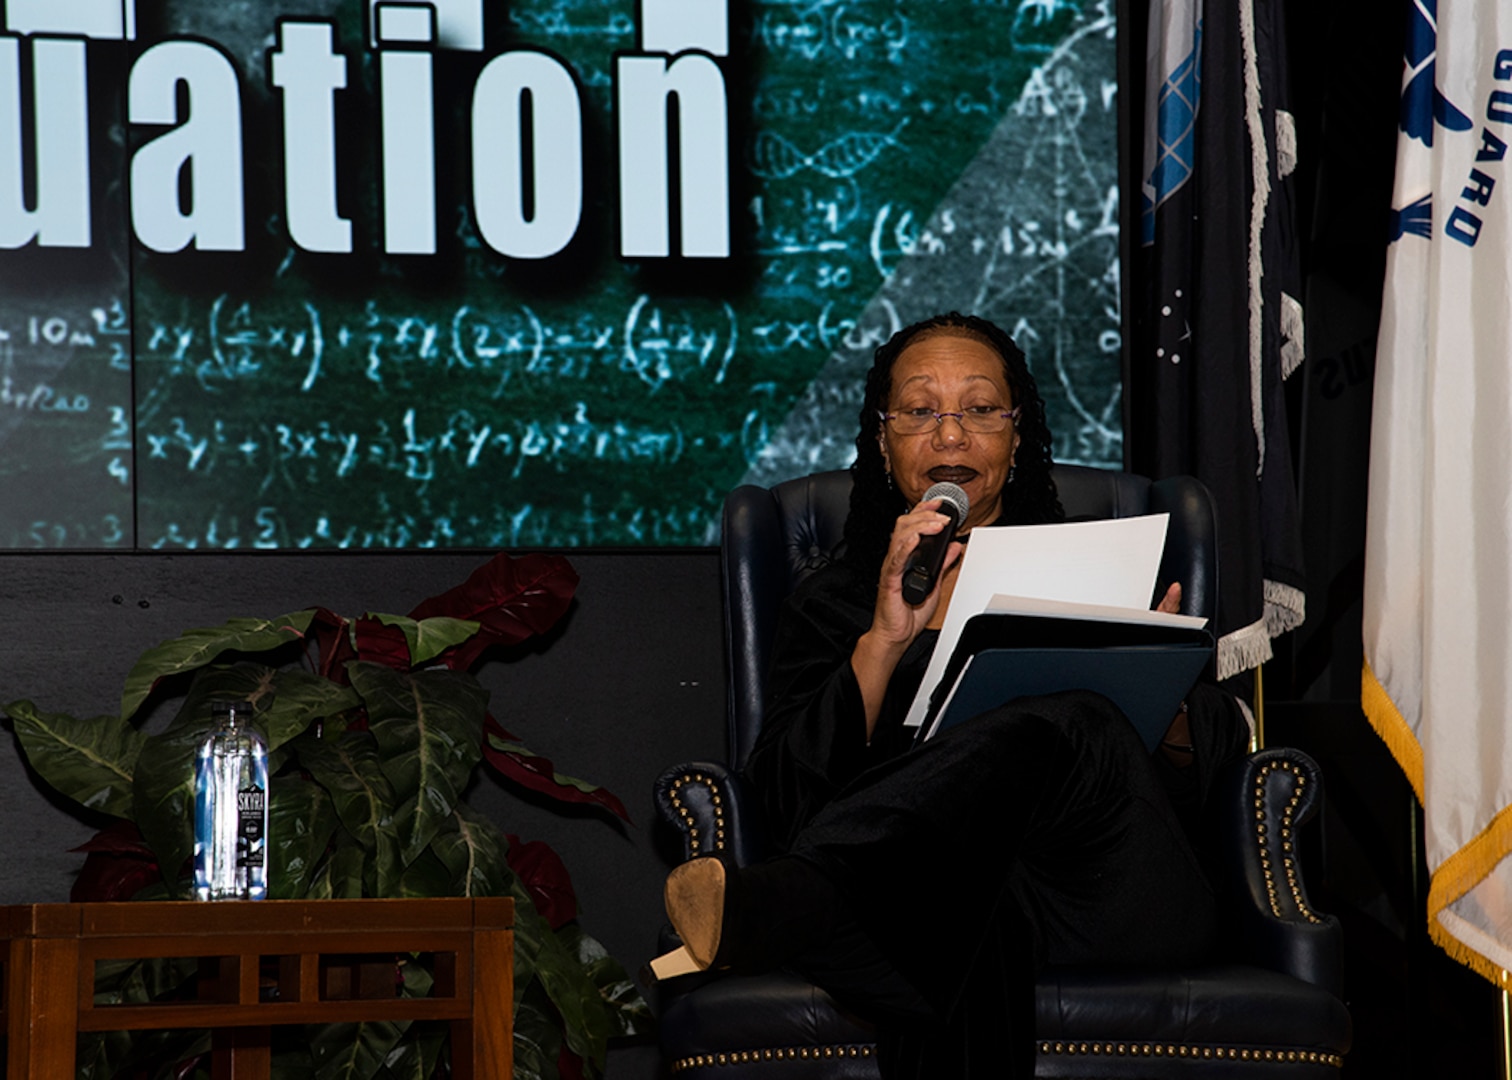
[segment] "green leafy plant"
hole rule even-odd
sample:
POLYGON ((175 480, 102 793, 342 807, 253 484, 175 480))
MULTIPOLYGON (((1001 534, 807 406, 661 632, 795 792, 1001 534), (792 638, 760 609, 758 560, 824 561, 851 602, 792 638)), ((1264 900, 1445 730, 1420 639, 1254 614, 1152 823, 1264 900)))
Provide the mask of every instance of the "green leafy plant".
MULTIPOLYGON (((208 731, 212 699, 247 700, 270 750, 269 894, 274 899, 512 895, 516 902, 514 1046, 516 1078, 602 1076, 609 1038, 645 1030, 647 1007, 622 967, 576 923, 577 903, 564 865, 545 843, 522 843, 467 805, 462 796, 482 761, 510 782, 562 802, 589 804, 629 820, 620 801, 603 788, 559 773, 490 715, 487 692, 470 672, 490 647, 514 645, 551 628, 570 605, 578 577, 562 557, 499 555, 457 587, 401 616, 368 614, 352 620, 317 607, 269 619, 237 618, 218 627, 190 630, 143 653, 126 678, 119 715, 82 719, 42 711, 25 699, 5 706, 26 755, 38 774, 62 794, 114 820, 83 848, 88 855, 72 894, 75 901, 186 898, 190 893, 194 756, 208 731), (150 700, 181 690, 185 696, 164 729, 148 735, 140 722, 150 700)), ((276 1076, 320 1080, 434 1076, 445 1063, 445 1029, 418 1024, 343 1024, 314 1029, 274 1054, 276 1076)), ((201 1031, 146 1037, 111 1032, 81 1041, 79 1076, 183 1076, 209 1045, 201 1031)), ((121 963, 98 973, 97 996, 108 1001, 143 1001, 181 993, 194 977, 193 966, 164 961, 121 963)), ((405 962, 401 993, 424 995, 431 981, 422 963, 405 962)))

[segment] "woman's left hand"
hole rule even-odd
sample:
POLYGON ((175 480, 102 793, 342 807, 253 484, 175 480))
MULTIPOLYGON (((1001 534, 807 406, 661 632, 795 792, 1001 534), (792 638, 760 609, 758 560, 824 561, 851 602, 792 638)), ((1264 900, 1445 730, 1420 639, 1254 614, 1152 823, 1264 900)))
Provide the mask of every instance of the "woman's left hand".
POLYGON ((1160 612, 1172 614, 1179 614, 1182 594, 1182 588, 1180 582, 1172 582, 1164 595, 1154 609, 1160 612))

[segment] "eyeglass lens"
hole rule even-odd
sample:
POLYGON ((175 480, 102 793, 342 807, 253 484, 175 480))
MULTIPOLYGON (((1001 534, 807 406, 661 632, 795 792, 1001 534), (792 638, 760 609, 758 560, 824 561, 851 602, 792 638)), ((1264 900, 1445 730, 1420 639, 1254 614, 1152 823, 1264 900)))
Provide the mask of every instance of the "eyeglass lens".
POLYGON ((939 413, 923 410, 911 410, 885 416, 898 434, 921 434, 932 430, 943 423, 946 418, 956 420, 966 431, 982 434, 994 434, 1005 430, 1010 420, 1016 418, 1013 412, 992 411, 988 412, 945 412, 939 413))

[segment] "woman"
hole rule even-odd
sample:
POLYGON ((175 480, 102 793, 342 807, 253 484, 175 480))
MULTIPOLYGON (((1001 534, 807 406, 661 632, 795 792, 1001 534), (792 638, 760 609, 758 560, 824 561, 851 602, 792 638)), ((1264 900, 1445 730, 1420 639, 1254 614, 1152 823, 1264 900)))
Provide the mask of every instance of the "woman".
MULTIPOLYGON (((1017 700, 915 747, 902 721, 922 679, 954 588, 964 545, 977 525, 1055 522, 1064 517, 1053 483, 1044 408, 1022 354, 1004 332, 982 319, 950 314, 907 327, 878 349, 866 388, 843 557, 799 586, 783 613, 768 682, 768 715, 744 772, 786 857, 739 871, 716 858, 692 860, 668 878, 667 907, 696 967, 791 965, 878 1022, 883 1076, 1032 1075, 1034 972, 1044 963, 1181 964, 1202 958, 1212 946, 1213 898, 1182 818, 1194 818, 1215 768, 1243 749, 1248 731, 1233 700, 1213 688, 1195 687, 1154 759, 1111 701, 1082 692, 1017 700), (965 488, 970 507, 935 591, 914 607, 903 598, 902 577, 910 552, 949 521, 923 493, 942 480, 965 488)), ((1173 587, 1159 606, 1174 610, 1180 593, 1173 587)))

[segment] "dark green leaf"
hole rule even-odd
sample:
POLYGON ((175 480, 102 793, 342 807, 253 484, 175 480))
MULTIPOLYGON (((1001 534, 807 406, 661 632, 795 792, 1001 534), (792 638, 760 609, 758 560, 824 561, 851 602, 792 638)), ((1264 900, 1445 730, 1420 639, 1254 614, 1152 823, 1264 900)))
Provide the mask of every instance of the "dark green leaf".
MULTIPOLYGON (((513 875, 509 872, 507 863, 508 843, 502 832, 486 818, 463 802, 455 807, 451 819, 434 837, 430 850, 449 868, 456 893, 465 896, 495 896, 509 894, 513 875)), ((521 890, 526 904, 532 903, 528 895, 521 890)))
POLYGON ((368 1080, 383 1066, 384 1060, 410 1026, 410 1021, 384 1022, 334 1023, 308 1027, 317 1080, 368 1080))
POLYGON ((447 821, 481 756, 480 741, 488 694, 471 675, 442 669, 407 673, 368 663, 353 663, 347 672, 367 707, 370 729, 377 740, 382 767, 392 784, 398 803, 395 815, 403 863, 408 864, 429 845, 437 830, 447 821))
POLYGON ((514 1057, 513 1080, 559 1080, 558 1063, 562 1042, 560 1022, 552 1010, 538 984, 529 994, 517 998, 513 1021, 513 1045, 514 1057))
POLYGON ((275 693, 275 688, 282 675, 279 669, 251 661, 242 661, 232 664, 202 669, 196 674, 184 699, 168 725, 169 729, 184 725, 204 726, 212 719, 213 703, 218 700, 247 701, 253 705, 252 724, 267 741, 269 737, 267 726, 268 711, 275 693))
POLYGON ((376 888, 363 889, 366 873, 371 864, 364 849, 345 832, 337 832, 336 845, 318 869, 308 888, 307 895, 309 899, 353 899, 376 894, 376 888))
POLYGON ((143 1004, 171 995, 187 984, 196 975, 197 963, 193 958, 149 958, 151 959, 125 961, 122 969, 108 968, 103 964, 97 965, 96 1004, 143 1004))
POLYGON ((402 962, 400 966, 403 996, 411 998, 423 998, 429 996, 434 984, 434 976, 426 967, 412 956, 408 961, 402 962))
POLYGON ((270 1080, 314 1080, 314 1066, 309 1048, 302 1039, 282 1040, 273 1050, 270 1063, 270 1080))
POLYGON ((146 737, 125 721, 107 715, 81 721, 65 714, 40 713, 31 701, 18 701, 5 706, 29 762, 52 787, 86 807, 122 818, 131 814, 133 774, 146 737))
POLYGON ((605 1014, 610 1026, 611 1037, 638 1035, 654 1030, 654 1020, 648 1004, 622 965, 609 954, 602 944, 582 930, 578 924, 570 923, 557 931, 558 938, 582 966, 589 980, 596 986, 605 1006, 605 1014))
POLYGON ((295 669, 278 670, 273 683, 274 693, 266 708, 257 712, 266 734, 270 750, 275 749, 309 729, 314 722, 327 720, 359 707, 361 701, 350 687, 340 686, 323 677, 295 669))
POLYGON ((522 998, 531 980, 538 980, 560 1017, 569 1048, 580 1057, 602 1069, 606 1058, 610 1026, 599 992, 573 954, 528 901, 520 902, 517 898, 515 930, 515 985, 517 1000, 522 998))
POLYGON ((442 1053, 448 1042, 448 1032, 445 1026, 433 1022, 414 1024, 404 1038, 400 1040, 385 1060, 387 1074, 397 1080, 432 1080, 442 1053))
POLYGON ((270 899, 299 899, 305 896, 317 868, 338 825, 338 819, 329 794, 320 784, 296 775, 272 778, 270 798, 268 836, 269 861, 268 869, 270 899))
POLYGON ((134 1039, 132 1031, 79 1033, 78 1038, 75 1063, 75 1080, 112 1080, 129 1053, 134 1039))
POLYGON ((193 851, 192 823, 195 760, 211 724, 207 716, 203 721, 184 724, 147 739, 142 754, 143 766, 137 770, 133 787, 133 817, 145 840, 156 856, 164 878, 175 895, 185 894, 180 874, 193 851))
MULTIPOLYGON (((300 762, 330 794, 341 823, 370 856, 375 876, 376 896, 396 896, 403 867, 399 854, 393 790, 379 763, 375 740, 369 732, 349 731, 337 739, 318 739, 308 734, 297 741, 300 762)), ((338 890, 347 887, 342 883, 336 883, 338 890)))
POLYGON ((412 665, 417 667, 426 664, 446 650, 469 639, 479 630, 480 624, 474 621, 439 616, 420 620, 398 615, 376 614, 370 616, 383 624, 396 627, 403 633, 407 643, 412 665))
POLYGON ((427 850, 405 868, 400 878, 398 895, 407 898, 418 898, 456 895, 455 880, 448 868, 431 850, 427 850))
POLYGON ((227 651, 255 654, 275 649, 293 641, 302 640, 316 612, 310 609, 270 620, 250 618, 231 619, 222 626, 190 630, 145 652, 128 673, 123 690, 121 717, 130 720, 159 680, 168 676, 194 671, 211 663, 227 651))
POLYGON ((244 701, 253 705, 252 724, 267 742, 270 734, 267 729, 268 712, 280 674, 277 668, 250 661, 242 661, 233 664, 202 669, 195 675, 188 694, 170 723, 170 727, 186 723, 200 725, 213 719, 214 703, 221 700, 244 701))

